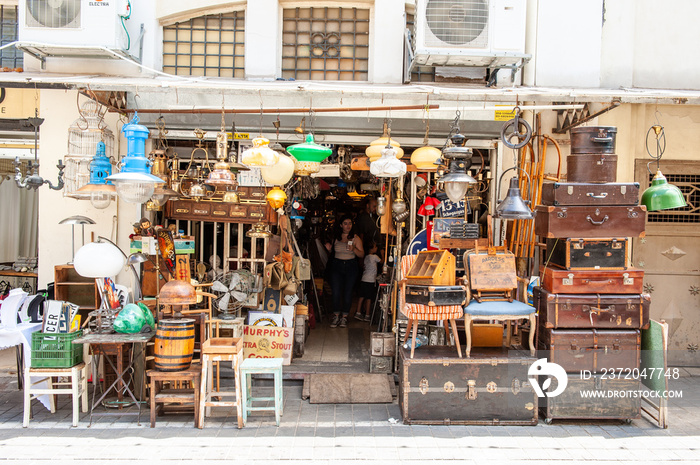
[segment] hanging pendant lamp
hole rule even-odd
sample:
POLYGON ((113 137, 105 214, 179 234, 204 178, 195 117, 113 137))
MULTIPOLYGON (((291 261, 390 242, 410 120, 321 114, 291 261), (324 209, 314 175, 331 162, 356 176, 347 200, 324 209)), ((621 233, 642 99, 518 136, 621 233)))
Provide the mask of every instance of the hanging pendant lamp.
POLYGON ((404 151, 396 140, 390 138, 390 132, 388 124, 386 120, 383 125, 383 133, 381 137, 371 142, 365 152, 369 159, 370 163, 378 160, 382 156, 382 152, 388 143, 395 149, 395 157, 400 159, 404 156, 404 151))
MULTIPOLYGON (((495 218, 518 220, 530 220, 535 218, 535 212, 531 211, 527 204, 530 202, 523 200, 518 183, 518 176, 511 178, 507 195, 505 199, 499 202, 494 215, 495 218)), ((516 167, 512 167, 503 172, 498 183, 496 192, 500 192, 500 188, 503 176, 507 172, 514 169, 521 170, 516 167)), ((529 176, 527 172, 523 171, 528 178, 528 186, 529 184, 529 176)))
POLYGON ((96 153, 89 165, 90 178, 88 183, 76 191, 77 198, 89 198, 94 208, 99 209, 107 208, 116 196, 116 187, 110 182, 105 179, 112 174, 112 167, 110 161, 105 155, 105 142, 99 141, 96 147, 96 153))
MULTIPOLYGON (((683 193, 676 185, 669 184, 659 168, 660 160, 665 151, 666 145, 665 132, 663 126, 657 124, 650 127, 648 131, 645 143, 647 152, 649 156, 655 159, 657 164, 657 171, 652 180, 650 187, 645 190, 641 197, 641 204, 647 207, 647 211, 655 211, 686 207, 687 203, 683 193), (656 156, 652 155, 648 145, 650 135, 655 135, 656 149, 656 156)), ((651 162, 646 166, 650 173, 649 166, 651 162)))
POLYGON ((253 140, 253 146, 242 153, 241 158, 242 163, 249 166, 271 166, 278 162, 279 154, 269 147, 269 140, 263 137, 259 137, 254 139, 253 140))

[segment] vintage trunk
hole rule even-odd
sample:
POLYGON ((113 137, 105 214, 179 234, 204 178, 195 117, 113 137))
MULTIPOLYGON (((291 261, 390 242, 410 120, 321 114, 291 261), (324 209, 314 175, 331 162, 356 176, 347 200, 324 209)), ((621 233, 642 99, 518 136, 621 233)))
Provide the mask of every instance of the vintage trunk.
POLYGON ((650 296, 645 294, 606 295, 594 294, 561 294, 551 293, 541 287, 534 287, 533 292, 534 306, 538 309, 539 319, 539 324, 547 328, 587 328, 642 329, 648 325, 649 319, 650 296))
POLYGON ((617 155, 609 154, 586 153, 586 154, 571 155, 567 156, 567 181, 573 183, 615 183, 617 171, 617 155))
POLYGON ((545 182, 542 187, 541 205, 564 206, 591 206, 620 205, 633 206, 639 204, 639 183, 588 183, 566 182, 545 182))
POLYGON ((618 270, 627 269, 629 262, 629 241, 624 237, 618 238, 591 239, 571 238, 547 239, 546 257, 549 265, 555 265, 568 270, 618 270))
POLYGON ((638 379, 613 379, 606 375, 593 375, 588 379, 583 379, 580 374, 570 374, 568 378, 567 387, 560 395, 543 399, 544 403, 543 414, 547 423, 555 419, 615 419, 624 420, 641 418, 641 398, 638 391, 640 386, 638 379))
POLYGON ((610 154, 615 153, 615 149, 617 128, 613 126, 579 126, 570 130, 571 154, 588 153, 606 153, 610 154))
POLYGON ((535 226, 535 233, 543 238, 567 238, 571 237, 582 238, 638 237, 643 237, 645 233, 646 215, 646 206, 617 206, 589 207, 583 206, 559 207, 538 205, 536 209, 535 226))
POLYGON ((528 380, 528 368, 537 360, 526 352, 507 351, 500 349, 474 349, 470 358, 455 358, 454 348, 426 346, 416 350, 414 358, 410 359, 410 352, 405 349, 400 350, 401 364, 399 401, 404 423, 408 424, 537 425, 537 397, 528 380))
POLYGON ((548 267, 539 269, 542 276, 542 287, 551 293, 572 294, 641 294, 643 290, 643 282, 644 274, 642 270, 632 268, 625 270, 565 270, 548 267))
POLYGON ((466 293, 464 286, 434 286, 412 285, 406 285, 405 299, 406 303, 410 303, 421 304, 429 306, 458 305, 465 305, 466 293))
POLYGON ((369 372, 372 373, 384 373, 388 374, 393 372, 393 357, 389 356, 376 356, 370 355, 369 372))
POLYGON ((603 372, 607 373, 619 369, 623 370, 622 375, 632 374, 632 369, 639 368, 640 358, 641 338, 639 330, 551 329, 540 327, 539 341, 541 349, 547 350, 549 355, 548 361, 559 364, 568 372, 575 373, 585 370, 595 373, 603 372))

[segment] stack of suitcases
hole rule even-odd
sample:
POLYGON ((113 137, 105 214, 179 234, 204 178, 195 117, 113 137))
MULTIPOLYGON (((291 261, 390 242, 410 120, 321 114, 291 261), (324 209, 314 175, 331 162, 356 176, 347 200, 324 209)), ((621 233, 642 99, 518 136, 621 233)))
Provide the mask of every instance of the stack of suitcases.
POLYGON ((643 271, 630 267, 630 237, 643 237, 645 229, 646 209, 639 204, 639 185, 635 183, 616 183, 615 127, 584 127, 571 130, 571 153, 568 157, 568 180, 563 183, 544 183, 541 204, 536 207, 535 231, 547 245, 541 270, 541 286, 533 291, 534 304, 539 313, 538 346, 547 352, 549 361, 559 364, 568 374, 568 386, 561 395, 546 398, 542 413, 547 422, 553 419, 615 419, 628 420, 640 417, 641 399, 633 393, 639 389, 638 372, 641 354, 640 330, 649 323, 650 296, 643 293, 643 271))

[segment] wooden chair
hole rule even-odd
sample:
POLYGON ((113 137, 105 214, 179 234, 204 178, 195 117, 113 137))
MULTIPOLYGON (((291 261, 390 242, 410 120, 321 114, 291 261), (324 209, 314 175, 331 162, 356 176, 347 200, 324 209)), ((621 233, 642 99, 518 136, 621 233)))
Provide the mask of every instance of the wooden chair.
POLYGON ((418 256, 414 255, 402 256, 401 263, 400 299, 399 306, 400 310, 408 319, 408 323, 404 340, 405 344, 411 332, 411 353, 410 357, 414 358, 415 344, 417 333, 418 321, 443 321, 447 340, 449 340, 451 328, 458 354, 461 359, 462 353, 456 326, 455 318, 461 318, 464 314, 464 310, 461 305, 441 306, 428 306, 420 304, 405 303, 405 297, 407 281, 405 277, 418 256))
POLYGON ((50 395, 50 412, 55 414, 56 408, 55 395, 64 394, 72 395, 72 425, 77 428, 79 419, 79 407, 85 414, 88 410, 87 367, 85 361, 71 367, 65 368, 38 368, 26 367, 24 377, 24 410, 23 427, 27 427, 29 423, 31 414, 31 400, 45 394, 50 395), (45 380, 49 385, 42 387, 45 380), (64 381, 59 378, 68 378, 68 381, 64 381))

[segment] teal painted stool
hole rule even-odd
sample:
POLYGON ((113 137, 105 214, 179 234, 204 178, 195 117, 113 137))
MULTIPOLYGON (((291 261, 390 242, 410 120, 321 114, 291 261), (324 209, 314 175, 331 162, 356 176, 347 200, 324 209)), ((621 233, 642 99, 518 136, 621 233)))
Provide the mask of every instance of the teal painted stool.
POLYGON ((243 361, 240 367, 240 371, 242 380, 242 397, 243 401, 242 410, 243 421, 244 425, 247 420, 248 413, 254 411, 275 411, 276 426, 279 426, 283 408, 283 388, 282 384, 283 362, 283 358, 248 358, 243 361), (253 397, 251 383, 253 374, 273 374, 274 380, 274 397, 253 397), (274 406, 270 407, 256 406, 252 406, 253 402, 265 402, 267 401, 274 401, 274 406))

